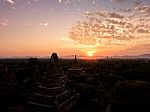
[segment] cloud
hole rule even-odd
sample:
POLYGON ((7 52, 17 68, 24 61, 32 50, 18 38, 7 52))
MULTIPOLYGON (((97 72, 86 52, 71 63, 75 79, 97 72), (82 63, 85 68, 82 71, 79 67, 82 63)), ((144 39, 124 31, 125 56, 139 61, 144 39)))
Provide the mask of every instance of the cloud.
POLYGON ((107 11, 96 11, 96 14, 102 17, 106 17, 108 13, 107 11))
POLYGON ((118 13, 105 11, 97 11, 94 13, 90 12, 86 11, 88 12, 83 12, 84 15, 85 13, 85 15, 90 17, 94 17, 94 15, 97 15, 101 17, 108 17, 109 15, 110 18, 114 18, 123 19, 124 17, 124 16, 118 13))
MULTIPOLYGON (((109 47, 114 46, 119 46, 121 47, 128 46, 128 44, 133 42, 141 38, 141 40, 146 36, 150 36, 150 29, 149 31, 150 25, 150 5, 148 4, 141 3, 140 0, 133 0, 131 1, 135 3, 131 5, 134 7, 127 9, 118 9, 118 11, 101 11, 103 10, 92 12, 88 12, 90 11, 83 12, 83 19, 70 27, 69 38, 73 41, 78 48, 79 45, 81 49, 86 49, 87 47, 87 51, 91 50, 92 51, 98 50, 101 46, 105 46, 109 47)), ((129 3, 129 0, 110 0, 113 2, 123 2, 128 1, 129 3)))
POLYGON ((16 3, 12 0, 3 0, 11 4, 15 4, 16 3))
POLYGON ((10 25, 6 22, 1 22, 1 25, 3 26, 7 26, 10 25))
POLYGON ((72 41, 70 38, 66 37, 62 37, 61 40, 66 41, 72 41))
POLYGON ((1 19, 1 21, 0 25, 4 26, 8 26, 9 25, 8 22, 10 22, 6 19, 1 19))
POLYGON ((133 2, 135 5, 136 6, 140 5, 142 3, 141 0, 133 0, 133 2))
POLYGON ((133 10, 131 9, 120 9, 120 11, 127 12, 131 12, 133 10))
POLYGON ((29 1, 25 2, 28 4, 31 4, 31 2, 29 1))
POLYGON ((129 0, 111 0, 109 1, 116 2, 124 2, 129 0))
POLYGON ((137 12, 150 13, 150 5, 149 4, 147 5, 140 5, 135 7, 135 10, 139 11, 137 12))
POLYGON ((38 23, 39 26, 48 26, 50 24, 48 23, 38 23))
POLYGON ((110 19, 106 19, 107 22, 115 24, 119 24, 119 22, 115 20, 110 19))
POLYGON ((59 0, 59 4, 60 3, 63 1, 59 0))
MULTIPOLYGON (((116 41, 118 39, 117 43, 111 42, 114 44, 118 45, 121 43, 118 43, 120 41, 124 41, 124 42, 139 38, 141 36, 142 39, 142 35, 149 35, 148 24, 143 24, 145 25, 141 26, 141 23, 145 22, 145 19, 140 19, 139 21, 139 17, 140 15, 134 15, 135 13, 131 14, 132 18, 131 20, 127 22, 127 20, 129 20, 129 14, 123 15, 120 13, 113 12, 107 11, 97 11, 95 12, 84 12, 84 13, 86 16, 85 20, 81 21, 78 21, 77 24, 73 25, 70 29, 70 36, 69 38, 73 40, 76 44, 84 45, 88 46, 87 45, 93 46, 96 44, 101 44, 103 39, 105 40, 109 40, 112 39, 116 41), (132 16, 133 14, 134 16, 132 16)), ((149 18, 145 18, 148 19, 149 21, 149 18)))
MULTIPOLYGON (((120 3, 125 2, 129 2, 131 0, 109 0, 112 2, 120 3)), ((132 0, 135 6, 137 6, 141 4, 142 3, 141 0, 132 0)))
POLYGON ((114 18, 123 19, 125 17, 122 15, 117 13, 111 12, 109 14, 110 18, 114 18))
POLYGON ((146 29, 138 29, 136 30, 140 33, 150 33, 150 31, 146 29))

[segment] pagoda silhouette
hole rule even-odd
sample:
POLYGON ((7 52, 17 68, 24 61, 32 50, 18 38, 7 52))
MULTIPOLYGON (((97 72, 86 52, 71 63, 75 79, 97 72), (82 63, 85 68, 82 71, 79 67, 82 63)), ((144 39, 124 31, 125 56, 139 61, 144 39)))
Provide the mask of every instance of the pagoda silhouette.
MULTIPOLYGON (((47 72, 46 71, 44 75, 42 75, 35 80, 37 84, 37 86, 36 88, 30 96, 27 101, 27 106, 26 111, 29 112, 65 112, 70 111, 70 110, 75 103, 76 103, 78 95, 76 93, 72 93, 70 89, 66 87, 67 75, 64 74, 62 69, 60 61, 57 55, 57 53, 52 53, 51 57, 48 63, 47 72)), ((39 72, 36 71, 37 75, 39 76, 39 72)))
POLYGON ((82 77, 86 77, 86 73, 80 65, 77 60, 76 54, 75 56, 74 61, 72 64, 71 68, 68 69, 67 74, 69 78, 75 80, 73 79, 78 79, 82 77))

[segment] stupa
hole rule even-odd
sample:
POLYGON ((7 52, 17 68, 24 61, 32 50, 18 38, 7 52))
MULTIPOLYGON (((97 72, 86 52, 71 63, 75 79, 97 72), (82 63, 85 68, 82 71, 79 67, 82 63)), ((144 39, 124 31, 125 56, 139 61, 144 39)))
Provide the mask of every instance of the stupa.
POLYGON ((68 79, 68 85, 70 86, 72 94, 73 92, 80 93, 81 90, 80 90, 82 87, 83 86, 87 83, 87 77, 86 73, 83 68, 82 68, 80 64, 76 58, 76 54, 75 57, 74 62, 73 62, 71 67, 68 69, 66 75, 67 73, 68 79))
POLYGON ((49 61, 47 71, 44 75, 39 78, 38 86, 37 88, 32 94, 29 98, 27 102, 27 111, 30 112, 65 112, 69 111, 76 102, 78 95, 74 93, 73 95, 70 90, 66 86, 66 76, 67 75, 63 74, 61 64, 59 59, 56 53, 53 53, 49 61))
POLYGON ((80 65, 77 60, 76 55, 75 54, 74 62, 72 64, 71 68, 68 69, 67 74, 69 77, 69 78, 73 79, 71 78, 75 79, 78 78, 85 76, 86 76, 86 74, 82 67, 80 67, 80 65))

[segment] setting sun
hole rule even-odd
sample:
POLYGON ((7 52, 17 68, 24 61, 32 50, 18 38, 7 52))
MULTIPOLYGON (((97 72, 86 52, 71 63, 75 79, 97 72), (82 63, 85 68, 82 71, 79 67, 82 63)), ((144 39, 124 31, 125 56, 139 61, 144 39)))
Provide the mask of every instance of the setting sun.
POLYGON ((94 55, 95 51, 88 51, 87 54, 90 58, 91 57, 94 55))

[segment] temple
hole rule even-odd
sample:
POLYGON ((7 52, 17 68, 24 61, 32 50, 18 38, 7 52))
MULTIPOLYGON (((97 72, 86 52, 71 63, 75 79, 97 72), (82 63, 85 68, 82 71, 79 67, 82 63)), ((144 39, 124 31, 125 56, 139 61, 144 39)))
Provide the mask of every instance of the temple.
POLYGON ((68 78, 68 82, 71 89, 71 92, 75 92, 80 93, 80 87, 78 86, 82 86, 80 84, 84 85, 84 83, 88 82, 86 80, 87 76, 86 73, 79 63, 75 54, 74 62, 73 62, 71 67, 68 69, 66 75, 67 73, 68 78))
MULTIPOLYGON (((27 112, 65 112, 69 111, 76 102, 78 95, 74 93, 71 93, 70 89, 66 87, 67 76, 64 74, 63 74, 60 61, 56 53, 53 53, 49 61, 47 71, 43 76, 37 78, 36 80, 38 85, 34 92, 30 96, 27 101, 27 112)), ((37 73, 37 70, 36 71, 37 73)))
POLYGON ((77 60, 76 55, 75 54, 74 62, 72 64, 71 68, 68 69, 67 73, 68 77, 69 77, 73 79, 78 79, 79 78, 87 76, 86 75, 85 71, 83 69, 80 65, 77 60))

